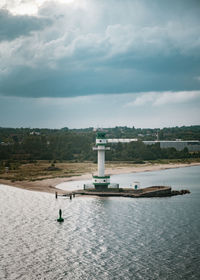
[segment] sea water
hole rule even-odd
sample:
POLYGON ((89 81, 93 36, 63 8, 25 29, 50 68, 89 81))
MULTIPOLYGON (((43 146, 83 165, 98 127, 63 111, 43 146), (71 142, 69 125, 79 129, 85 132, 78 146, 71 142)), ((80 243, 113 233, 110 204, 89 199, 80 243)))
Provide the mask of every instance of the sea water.
MULTIPOLYGON (((32 192, 7 186, 0 185, 0 279, 28 279, 53 279, 86 279, 91 280, 98 279, 200 279, 200 220, 199 216, 200 210, 200 166, 174 169, 151 172, 136 173, 112 176, 111 181, 119 183, 121 187, 130 185, 135 181, 139 181, 141 186, 162 185, 170 185, 174 189, 189 189, 192 193, 187 195, 161 198, 122 198, 76 197, 71 200, 60 197, 56 200, 53 194, 32 192), (60 224, 56 221, 60 207, 63 212, 64 223, 60 224)), ((60 186, 65 189, 80 187, 83 182, 77 182, 64 183, 60 186)))

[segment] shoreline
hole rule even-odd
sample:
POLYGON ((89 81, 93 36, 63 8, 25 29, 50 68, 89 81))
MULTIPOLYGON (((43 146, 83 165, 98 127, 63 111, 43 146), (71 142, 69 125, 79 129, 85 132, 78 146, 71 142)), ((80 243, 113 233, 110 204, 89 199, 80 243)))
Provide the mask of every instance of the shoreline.
MULTIPOLYGON (((79 176, 64 177, 60 177, 48 179, 32 181, 16 181, 12 182, 11 180, 0 179, 0 184, 6 185, 23 189, 31 191, 45 192, 50 193, 67 194, 71 192, 72 191, 65 191, 56 187, 58 185, 61 183, 66 182, 85 180, 91 179, 92 178, 92 174, 90 173, 86 173, 79 176)), ((106 171, 107 174, 112 175, 126 174, 130 173, 149 172, 163 170, 176 168, 180 168, 194 166, 200 166, 200 162, 194 163, 179 163, 171 164, 173 163, 167 164, 145 164, 141 166, 130 166, 114 168, 107 168, 106 171)))

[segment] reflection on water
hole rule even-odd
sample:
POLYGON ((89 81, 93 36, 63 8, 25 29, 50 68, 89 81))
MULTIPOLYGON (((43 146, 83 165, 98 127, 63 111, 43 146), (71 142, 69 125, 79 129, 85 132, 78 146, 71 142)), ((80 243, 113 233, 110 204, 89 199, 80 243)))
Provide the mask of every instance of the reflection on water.
POLYGON ((0 185, 0 213, 1 217, 0 224, 0 279, 104 279, 200 279, 199 265, 200 261, 199 253, 200 249, 199 233, 200 229, 199 215, 200 205, 199 167, 177 169, 137 174, 115 175, 112 179, 118 182, 128 184, 135 180, 140 181, 142 185, 152 185, 159 184, 160 180, 167 180, 170 185, 182 188, 188 187, 191 191, 190 195, 165 198, 144 198, 140 199, 120 198, 77 197, 71 201, 67 198, 61 198, 55 200, 54 195, 21 190, 0 185), (64 223, 60 224, 56 222, 59 208, 63 210, 64 223))

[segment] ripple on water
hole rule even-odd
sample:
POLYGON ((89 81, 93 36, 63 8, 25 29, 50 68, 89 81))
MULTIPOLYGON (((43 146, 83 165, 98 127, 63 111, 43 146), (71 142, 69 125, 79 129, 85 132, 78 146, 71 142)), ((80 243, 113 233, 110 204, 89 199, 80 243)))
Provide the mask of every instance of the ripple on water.
MULTIPOLYGON (((127 198, 113 198, 77 197, 71 201, 65 198, 55 199, 53 195, 26 191, 0 185, 0 209, 1 217, 0 224, 1 228, 0 235, 0 279, 49 279, 96 279, 196 279, 200 279, 199 265, 200 261, 199 253, 200 249, 200 242, 199 238, 200 224, 198 216, 200 205, 199 206, 200 191, 198 187, 200 173, 193 170, 192 175, 196 174, 191 195, 168 198, 135 199, 127 198), (59 208, 63 210, 64 223, 60 224, 56 222, 59 208)), ((178 176, 184 180, 184 176, 189 176, 190 171, 178 169, 178 176)), ((172 176, 169 170, 165 176, 172 176)), ((151 178, 150 173, 147 180, 151 178)), ((152 179, 155 180, 155 173, 152 179)))

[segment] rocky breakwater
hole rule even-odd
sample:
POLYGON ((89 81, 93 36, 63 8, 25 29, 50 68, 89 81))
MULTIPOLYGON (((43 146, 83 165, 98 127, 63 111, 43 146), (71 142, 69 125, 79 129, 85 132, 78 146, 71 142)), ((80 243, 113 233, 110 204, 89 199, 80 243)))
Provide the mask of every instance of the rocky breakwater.
POLYGON ((145 188, 136 190, 132 189, 124 188, 113 189, 109 188, 105 190, 99 191, 98 191, 94 189, 81 190, 75 191, 76 194, 85 195, 92 195, 104 197, 113 196, 130 197, 134 198, 147 197, 167 197, 177 195, 181 195, 190 193, 190 191, 188 190, 182 190, 178 191, 176 190, 172 190, 171 187, 167 186, 153 186, 145 188))
POLYGON ((172 190, 171 187, 165 186, 153 186, 149 187, 141 190, 143 191, 139 194, 139 197, 164 197, 177 195, 181 195, 190 193, 190 191, 188 190, 179 190, 181 191, 176 190, 172 190))

